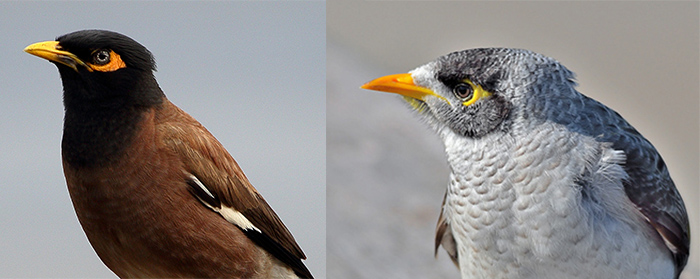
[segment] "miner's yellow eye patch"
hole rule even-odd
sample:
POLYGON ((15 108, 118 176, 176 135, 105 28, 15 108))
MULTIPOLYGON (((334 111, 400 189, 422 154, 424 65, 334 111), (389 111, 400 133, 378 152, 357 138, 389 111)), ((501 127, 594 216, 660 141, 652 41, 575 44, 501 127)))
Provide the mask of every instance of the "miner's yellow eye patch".
POLYGON ((493 95, 491 92, 485 90, 481 85, 477 85, 467 79, 465 79, 462 81, 472 87, 473 93, 471 97, 463 101, 462 105, 467 106, 471 105, 480 99, 493 95))

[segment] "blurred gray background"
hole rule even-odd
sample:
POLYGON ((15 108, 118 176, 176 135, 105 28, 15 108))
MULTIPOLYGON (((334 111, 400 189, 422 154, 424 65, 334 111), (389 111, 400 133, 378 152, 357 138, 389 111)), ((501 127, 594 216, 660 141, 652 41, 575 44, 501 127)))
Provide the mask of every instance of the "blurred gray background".
POLYGON ((433 256, 434 230, 447 181, 448 173, 441 142, 396 95, 363 90, 358 87, 369 80, 385 75, 405 72, 450 52, 470 48, 499 46, 529 49, 555 58, 577 74, 579 91, 615 109, 654 144, 665 160, 687 206, 694 236, 689 263, 682 278, 700 278, 699 200, 699 52, 699 2, 368 2, 328 1, 327 6, 327 108, 328 278, 459 278, 459 274, 443 250, 439 251, 437 261, 433 256))
POLYGON ((63 1, 39 2, 1 1, 0 6, 0 139, 0 175, 2 179, 0 201, 0 277, 116 277, 100 261, 90 246, 75 216, 63 178, 60 155, 63 111, 61 84, 56 66, 22 51, 25 46, 35 42, 53 40, 56 36, 80 29, 108 29, 128 35, 144 45, 154 53, 158 66, 156 77, 169 99, 203 123, 223 144, 238 162, 250 180, 286 224, 308 257, 307 266, 317 278, 325 278, 325 198, 325 57, 325 2, 125 2, 63 1))

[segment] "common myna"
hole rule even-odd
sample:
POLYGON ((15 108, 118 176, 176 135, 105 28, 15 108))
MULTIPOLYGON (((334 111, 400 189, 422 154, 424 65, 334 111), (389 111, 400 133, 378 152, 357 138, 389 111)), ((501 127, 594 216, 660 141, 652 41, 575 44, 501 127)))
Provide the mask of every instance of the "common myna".
POLYGON ((63 168, 69 192, 78 218, 91 244, 103 262, 120 277, 211 277, 234 278, 313 278, 302 262, 306 257, 284 224, 248 180, 238 165, 220 143, 196 120, 168 100, 154 78, 155 64, 153 56, 145 47, 128 37, 114 32, 99 30, 83 30, 60 36, 56 40, 32 44, 25 51, 54 63, 58 68, 64 88, 65 117, 62 144, 63 168))
POLYGON ((661 157, 652 144, 614 110, 576 91, 573 73, 554 59, 525 50, 498 48, 485 48, 454 52, 404 74, 386 76, 367 83, 362 88, 400 94, 429 124, 443 140, 451 173, 436 231, 435 249, 442 245, 460 269, 463 278, 678 278, 688 259, 690 238, 688 218, 684 204, 661 157))

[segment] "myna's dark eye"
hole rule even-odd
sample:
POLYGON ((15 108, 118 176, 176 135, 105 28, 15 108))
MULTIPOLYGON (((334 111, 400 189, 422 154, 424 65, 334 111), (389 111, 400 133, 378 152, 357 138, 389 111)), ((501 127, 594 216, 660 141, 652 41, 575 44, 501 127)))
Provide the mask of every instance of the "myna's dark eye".
POLYGON ((97 50, 93 55, 93 60, 94 64, 99 65, 104 65, 110 62, 111 57, 110 56, 110 52, 107 50, 97 50))
POLYGON ((464 101, 464 100, 468 100, 472 98, 474 91, 471 85, 464 83, 459 83, 453 88, 453 92, 456 97, 464 101))

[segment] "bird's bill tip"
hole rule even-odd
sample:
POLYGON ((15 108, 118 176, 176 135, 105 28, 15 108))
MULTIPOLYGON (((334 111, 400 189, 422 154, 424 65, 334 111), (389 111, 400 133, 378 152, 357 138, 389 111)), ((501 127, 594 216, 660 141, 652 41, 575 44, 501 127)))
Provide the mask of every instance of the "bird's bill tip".
POLYGON ((393 93, 421 100, 427 95, 436 95, 432 90, 415 84, 410 73, 404 73, 402 74, 397 74, 381 77, 373 80, 361 86, 361 88, 371 90, 393 93))
POLYGON ((68 52, 62 51, 59 46, 59 42, 55 41, 46 41, 44 42, 40 42, 32 44, 26 47, 24 51, 28 53, 45 59, 55 61, 57 55, 64 54, 68 54, 68 52))
POLYGON ((58 41, 46 41, 32 44, 26 47, 24 51, 28 53, 51 61, 60 63, 70 67, 77 71, 77 65, 81 65, 85 66, 85 63, 79 59, 76 55, 67 51, 61 50, 60 46, 58 41))

